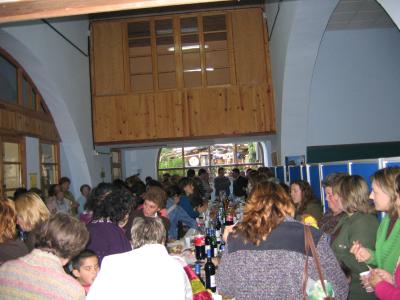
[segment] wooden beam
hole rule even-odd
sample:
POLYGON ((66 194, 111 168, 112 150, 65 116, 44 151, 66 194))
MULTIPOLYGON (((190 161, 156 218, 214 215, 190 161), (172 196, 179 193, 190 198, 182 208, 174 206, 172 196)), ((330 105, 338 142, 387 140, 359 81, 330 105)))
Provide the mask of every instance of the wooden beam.
POLYGON ((50 18, 68 16, 125 10, 140 9, 155 7, 194 4, 213 2, 230 1, 228 0, 63 0, 0 0, 0 23, 50 18))

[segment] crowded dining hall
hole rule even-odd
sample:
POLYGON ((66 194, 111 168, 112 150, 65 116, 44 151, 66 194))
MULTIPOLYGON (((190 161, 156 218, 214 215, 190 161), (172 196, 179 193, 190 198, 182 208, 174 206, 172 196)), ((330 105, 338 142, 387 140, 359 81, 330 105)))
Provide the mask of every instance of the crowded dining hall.
POLYGON ((400 3, 394 0, 163 0, 55 1, 2 0, 0 12, 0 299, 11 300, 53 299, 216 300, 400 300, 400 135, 397 129, 400 87, 400 3))

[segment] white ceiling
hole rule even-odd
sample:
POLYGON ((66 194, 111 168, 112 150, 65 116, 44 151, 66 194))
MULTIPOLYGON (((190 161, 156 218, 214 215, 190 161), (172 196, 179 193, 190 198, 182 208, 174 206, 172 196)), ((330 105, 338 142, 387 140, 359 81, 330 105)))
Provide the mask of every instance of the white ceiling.
POLYGON ((376 0, 341 0, 338 4, 330 18, 327 26, 327 30, 365 29, 370 28, 383 28, 396 27, 390 17, 382 7, 376 0))

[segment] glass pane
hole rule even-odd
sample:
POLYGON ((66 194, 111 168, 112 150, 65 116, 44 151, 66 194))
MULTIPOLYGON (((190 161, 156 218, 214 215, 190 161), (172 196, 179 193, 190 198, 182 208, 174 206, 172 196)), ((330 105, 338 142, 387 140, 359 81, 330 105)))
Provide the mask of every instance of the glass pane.
POLYGON ((134 91, 138 91, 151 90, 153 89, 153 81, 152 74, 146 74, 142 75, 135 75, 131 76, 131 86, 134 91))
POLYGON ((156 36, 165 35, 172 35, 173 33, 173 26, 172 19, 167 19, 165 20, 156 20, 155 23, 156 36))
POLYGON ((30 107, 30 98, 29 100, 30 95, 29 94, 31 90, 30 89, 30 85, 26 79, 27 78, 23 77, 22 84, 22 91, 23 105, 27 107, 30 107))
POLYGON ((212 16, 204 16, 203 19, 203 30, 204 32, 215 31, 222 31, 226 30, 226 22, 225 15, 216 15, 212 16))
POLYGON ((211 164, 214 166, 230 164, 234 164, 234 144, 215 144, 217 145, 210 146, 211 156, 211 164))
POLYGON ((130 70, 131 74, 135 74, 152 73, 152 59, 149 55, 149 57, 138 57, 130 58, 130 70))
POLYGON ((209 68, 220 68, 229 67, 229 60, 228 51, 214 51, 212 52, 207 52, 206 55, 206 67, 209 68))
POLYGON ((56 163, 55 154, 55 146, 51 144, 40 144, 41 154, 41 163, 56 163))
POLYGON ((159 159, 159 169, 172 168, 176 168, 183 167, 182 148, 180 147, 178 148, 162 148, 159 159))
POLYGON ((36 92, 32 89, 32 109, 36 110, 36 106, 37 96, 36 92))
POLYGON ((39 111, 45 113, 46 113, 46 110, 44 105, 41 100, 39 107, 39 111))
POLYGON ((173 179, 170 181, 178 182, 180 178, 173 178, 174 177, 181 177, 185 176, 185 173, 183 169, 173 169, 171 170, 167 170, 161 171, 163 170, 158 171, 158 178, 162 183, 163 179, 163 174, 169 174, 172 178, 173 179))
POLYGON ((0 99, 3 100, 15 103, 17 103, 17 71, 16 67, 7 60, 4 57, 0 55, 0 99))
POLYGON ((172 36, 168 37, 158 37, 157 40, 157 53, 162 54, 170 53, 174 53, 175 51, 174 44, 174 40, 172 36))
POLYGON ((119 154, 119 152, 114 151, 110 153, 112 153, 112 163, 120 163, 119 154))
POLYGON ((175 57, 172 53, 172 55, 159 55, 158 58, 158 72, 174 72, 175 70, 175 57))
POLYGON ((112 175, 113 179, 120 179, 122 177, 121 174, 121 169, 119 168, 113 168, 112 175))
POLYGON ((21 172, 20 165, 18 164, 4 164, 4 185, 5 183, 7 189, 12 188, 16 188, 21 186, 21 172))
POLYGON ((138 22, 128 23, 128 38, 133 38, 146 36, 150 36, 150 25, 149 21, 140 21, 142 22, 138 22))
POLYGON ((196 52, 197 53, 186 53, 182 55, 183 61, 183 68, 184 72, 201 72, 201 68, 200 53, 196 52))
POLYGON ((150 38, 143 38, 145 39, 141 39, 129 40, 129 55, 132 56, 142 56, 151 55, 151 42, 150 38))
POLYGON ((183 36, 181 37, 182 51, 186 51, 195 50, 200 48, 199 43, 199 38, 197 34, 195 35, 191 35, 183 36))
POLYGON ((18 143, 14 143, 4 142, 3 145, 3 161, 6 162, 19 162, 20 158, 19 157, 19 145, 18 143))
POLYGON ((241 144, 237 144, 237 151, 236 155, 237 159, 237 162, 241 164, 248 163, 262 163, 262 158, 260 155, 261 149, 257 149, 259 148, 259 144, 254 142, 255 143, 241 144))
POLYGON ((230 69, 228 68, 216 69, 212 68, 208 68, 206 69, 207 79, 207 85, 214 85, 229 84, 230 82, 230 69))
POLYGON ((202 81, 201 74, 200 72, 191 72, 189 73, 184 73, 184 86, 187 87, 197 87, 202 85, 202 81))
POLYGON ((7 198, 8 198, 12 199, 15 191, 14 189, 12 190, 7 190, 6 193, 7 198))
POLYGON ((176 76, 175 72, 170 72, 172 73, 161 73, 158 75, 158 79, 159 89, 164 89, 175 88, 176 86, 176 76))
POLYGON ((42 164, 41 167, 41 184, 42 188, 46 188, 50 186, 49 185, 58 183, 58 178, 57 174, 58 174, 57 166, 55 165, 50 165, 42 164))
POLYGON ((197 147, 186 147, 184 148, 184 152, 185 166, 191 168, 201 167, 205 166, 209 166, 209 154, 208 147, 206 146, 201 146, 197 147))
POLYGON ((205 48, 209 50, 225 49, 228 48, 227 41, 227 36, 226 32, 220 32, 216 33, 209 33, 204 35, 205 48))
POLYGON ((198 32, 198 28, 197 17, 192 17, 188 18, 181 18, 180 21, 181 33, 185 33, 198 32))

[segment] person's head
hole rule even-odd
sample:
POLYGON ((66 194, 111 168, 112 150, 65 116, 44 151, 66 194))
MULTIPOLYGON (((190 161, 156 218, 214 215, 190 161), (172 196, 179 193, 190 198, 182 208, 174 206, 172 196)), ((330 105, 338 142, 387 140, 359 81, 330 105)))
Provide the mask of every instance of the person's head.
POLYGON ((219 177, 223 177, 225 174, 225 169, 223 167, 219 167, 218 170, 218 175, 219 177))
POLYGON ((20 187, 16 189, 13 195, 13 199, 16 200, 19 196, 24 194, 28 192, 26 188, 22 187, 20 187))
POLYGON ((374 203, 376 210, 381 211, 388 212, 391 216, 395 216, 398 212, 395 205, 397 200, 398 195, 396 192, 396 178, 400 172, 400 168, 396 167, 389 167, 387 168, 381 169, 374 173, 372 177, 372 190, 370 196, 374 203))
POLYGON ((310 184, 306 181, 300 180, 298 180, 291 183, 290 188, 290 193, 292 200, 295 204, 297 207, 302 206, 303 206, 307 203, 313 199, 313 193, 310 184))
POLYGON ((106 196, 112 192, 113 188, 112 184, 108 183, 103 183, 98 184, 92 191, 85 205, 85 209, 91 211, 93 211, 93 219, 98 219, 103 217, 103 210, 104 200, 106 196))
POLYGON ((85 224, 81 222, 77 219, 69 215, 61 213, 57 213, 41 224, 35 234, 36 236, 36 242, 35 247, 44 251, 52 253, 61 259, 64 266, 68 261, 68 260, 77 255, 85 248, 89 238, 89 233, 86 228, 85 224))
POLYGON ((232 176, 235 180, 236 179, 240 176, 240 170, 237 168, 233 168, 232 171, 232 176))
POLYGON ((48 189, 48 196, 51 197, 55 196, 57 193, 57 192, 61 190, 61 188, 59 184, 51 184, 48 189))
POLYGON ((144 215, 147 217, 154 217, 158 211, 165 207, 167 196, 166 192, 160 187, 156 186, 150 186, 146 192, 143 197, 144 198, 143 211, 144 215))
POLYGON ((334 215, 338 214, 342 211, 341 209, 339 200, 337 196, 334 196, 333 192, 333 188, 339 184, 341 179, 349 175, 345 173, 330 173, 322 182, 322 184, 324 188, 325 192, 326 200, 328 204, 328 206, 334 215))
POLYGON ((102 218, 107 219, 116 224, 122 221, 126 218, 130 211, 133 204, 133 198, 131 193, 125 188, 111 187, 111 190, 105 190, 105 194, 101 195, 98 201, 94 207, 94 219, 98 219, 102 218))
POLYGON ((289 196, 280 185, 273 182, 266 181, 255 185, 247 200, 244 209, 243 221, 234 227, 235 234, 242 234, 247 244, 249 242, 258 245, 267 238, 271 231, 284 221, 285 217, 290 216, 294 216, 295 208, 289 196))
POLYGON ((46 206, 42 200, 37 194, 33 193, 26 193, 19 196, 15 201, 15 206, 17 213, 17 222, 21 229, 27 232, 29 232, 33 229, 38 225, 48 219, 50 215, 49 211, 46 206))
POLYGON ((160 218, 148 218, 150 217, 141 218, 139 217, 134 219, 131 229, 131 238, 133 248, 136 249, 149 244, 164 244, 166 237, 166 230, 160 218))
POLYGON ((187 170, 187 177, 190 178, 194 178, 195 176, 195 170, 190 168, 190 169, 187 170))
POLYGON ((198 177, 199 177, 204 180, 208 180, 209 176, 209 175, 206 169, 202 168, 201 167, 198 171, 198 177))
POLYGON ((30 188, 29 191, 30 192, 36 193, 40 198, 45 199, 43 192, 39 188, 33 187, 34 188, 30 188))
POLYGON ((62 190, 58 190, 60 191, 57 191, 55 195, 57 200, 61 200, 60 201, 64 199, 64 192, 62 190))
POLYGON ((369 203, 369 194, 367 182, 359 175, 347 175, 340 180, 338 185, 337 183, 333 188, 334 199, 337 194, 339 201, 339 209, 343 211, 348 214, 351 214, 357 212, 369 213, 373 211, 373 209, 369 203))
POLYGON ((15 203, 11 200, 5 199, 7 200, 0 200, 0 243, 3 243, 12 240, 16 238, 16 226, 17 216, 15 208, 15 203))
POLYGON ((245 173, 246 177, 248 177, 250 173, 254 171, 256 172, 258 172, 250 168, 249 168, 245 170, 247 171, 245 173))
POLYGON ((193 194, 194 192, 195 186, 194 182, 191 178, 185 177, 180 179, 179 184, 180 189, 188 196, 193 194))
POLYGON ((61 177, 60 181, 59 179, 59 184, 61 188, 61 190, 65 192, 68 191, 71 183, 70 179, 67 177, 61 177))
POLYGON ((80 191, 82 195, 86 198, 88 198, 90 194, 91 188, 89 185, 85 184, 84 184, 80 187, 80 191))
POLYGON ((147 176, 145 179, 146 186, 151 180, 152 180, 154 179, 150 176, 147 176))
POLYGON ((99 264, 98 257, 94 251, 86 249, 81 252, 71 260, 72 272, 73 276, 79 281, 81 285, 85 285, 86 286, 91 285, 96 277, 99 270, 99 264))
POLYGON ((168 197, 173 199, 176 203, 178 203, 180 198, 181 192, 181 191, 177 185, 173 185, 168 187, 167 192, 168 197))

